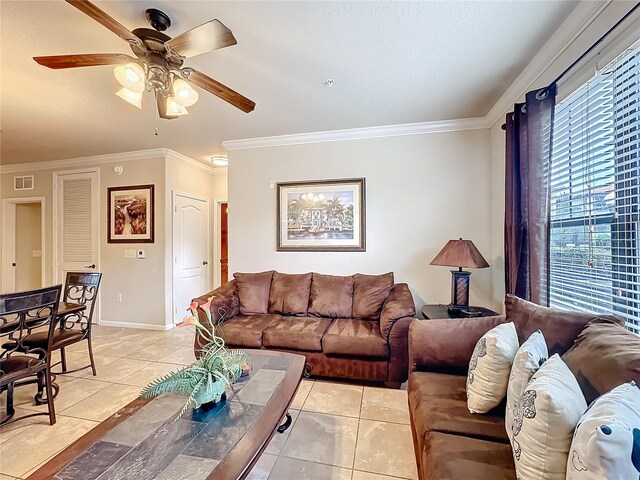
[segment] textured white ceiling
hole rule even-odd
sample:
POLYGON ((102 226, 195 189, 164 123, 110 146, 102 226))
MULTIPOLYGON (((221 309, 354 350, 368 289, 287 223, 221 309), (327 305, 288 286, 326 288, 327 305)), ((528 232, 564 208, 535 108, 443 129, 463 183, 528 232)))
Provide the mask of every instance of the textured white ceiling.
POLYGON ((41 55, 105 52, 131 53, 126 42, 63 1, 1 1, 1 159, 2 164, 29 162, 164 147, 203 161, 221 149, 220 142, 225 140, 351 128, 483 116, 577 3, 568 1, 295 2, 247 1, 225 2, 201 1, 98 1, 94 2, 130 29, 147 26, 144 15, 145 8, 160 8, 171 16, 174 25, 165 33, 173 36, 216 17, 234 32, 238 45, 190 59, 184 64, 199 69, 255 101, 258 107, 248 115, 203 91, 188 117, 170 121, 157 119, 152 94, 145 94, 141 112, 113 95, 119 87, 109 66, 54 71, 36 64, 31 57, 41 55), (329 77, 336 80, 331 88, 324 83, 329 77))

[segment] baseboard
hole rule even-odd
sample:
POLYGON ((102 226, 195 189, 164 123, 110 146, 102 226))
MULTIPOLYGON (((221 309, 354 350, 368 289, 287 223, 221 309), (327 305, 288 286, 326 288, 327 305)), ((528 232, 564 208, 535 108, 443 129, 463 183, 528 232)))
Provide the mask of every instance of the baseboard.
POLYGON ((152 330, 159 330, 164 331, 172 329, 174 325, 157 325, 140 323, 126 322, 109 321, 105 320, 100 320, 99 325, 102 326, 114 327, 127 328, 132 328, 152 330))

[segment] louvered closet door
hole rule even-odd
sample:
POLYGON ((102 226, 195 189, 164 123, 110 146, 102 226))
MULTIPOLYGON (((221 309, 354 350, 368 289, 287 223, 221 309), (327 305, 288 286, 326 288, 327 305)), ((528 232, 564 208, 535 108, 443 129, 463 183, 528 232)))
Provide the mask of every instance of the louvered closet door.
MULTIPOLYGON (((99 208, 97 196, 98 192, 98 179, 97 172, 58 175, 56 185, 56 249, 56 282, 64 283, 68 271, 99 271, 99 247, 98 226, 99 208)), ((93 315, 96 323, 99 313, 97 308, 93 315)))

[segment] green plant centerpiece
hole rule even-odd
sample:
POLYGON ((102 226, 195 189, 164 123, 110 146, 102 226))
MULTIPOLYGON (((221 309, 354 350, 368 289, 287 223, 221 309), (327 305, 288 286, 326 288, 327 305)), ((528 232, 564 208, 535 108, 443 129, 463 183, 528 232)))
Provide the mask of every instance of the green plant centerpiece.
MULTIPOLYGON (((211 406, 226 398, 226 387, 238 381, 241 376, 248 374, 250 367, 250 358, 244 351, 227 349, 224 340, 216 334, 215 328, 211 317, 210 308, 213 297, 209 297, 208 301, 201 306, 207 317, 209 325, 203 325, 198 319, 198 304, 193 301, 187 310, 192 314, 183 319, 177 326, 181 328, 192 326, 204 341, 204 345, 195 350, 200 358, 194 363, 177 371, 165 375, 153 381, 141 391, 140 397, 147 398, 173 392, 188 396, 187 400, 178 417, 182 416, 190 407, 197 408, 211 406)), ((224 317, 224 310, 220 316, 220 322, 224 317)))

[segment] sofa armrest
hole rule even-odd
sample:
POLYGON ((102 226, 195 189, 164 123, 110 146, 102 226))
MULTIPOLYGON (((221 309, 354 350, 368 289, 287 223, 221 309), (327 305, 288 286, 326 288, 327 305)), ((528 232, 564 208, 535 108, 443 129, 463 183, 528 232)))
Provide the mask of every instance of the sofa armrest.
POLYGON ((498 325, 506 322, 505 315, 500 316, 454 319, 412 320, 409 330, 409 367, 411 371, 430 371, 457 374, 466 374, 473 351, 478 340, 488 331, 498 325))
POLYGON ((199 321, 204 325, 210 324, 204 309, 207 307, 211 315, 212 322, 214 326, 235 316, 239 313, 239 302, 237 293, 235 279, 206 294, 191 300, 198 304, 198 313, 199 321), (211 302, 208 301, 211 297, 211 302))
POLYGON ((395 284, 383 305, 380 316, 380 329, 381 335, 388 340, 394 324, 399 318, 414 317, 416 313, 414 300, 406 283, 395 284))
POLYGON ((409 372, 408 351, 408 343, 409 329, 411 322, 415 320, 413 317, 404 317, 394 321, 389 338, 389 343, 390 355, 388 369, 388 375, 387 382, 394 385, 403 383, 407 380, 409 372))

